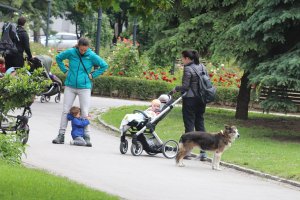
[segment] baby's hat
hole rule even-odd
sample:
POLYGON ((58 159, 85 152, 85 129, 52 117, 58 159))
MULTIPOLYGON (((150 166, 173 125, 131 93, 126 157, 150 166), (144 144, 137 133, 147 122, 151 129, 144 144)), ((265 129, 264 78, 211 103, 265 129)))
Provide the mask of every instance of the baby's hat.
POLYGON ((160 98, 158 98, 161 103, 167 103, 170 99, 170 98, 167 94, 163 94, 158 97, 160 98))
POLYGON ((154 105, 160 105, 161 103, 162 102, 158 99, 153 99, 155 100, 152 100, 151 104, 154 105))
POLYGON ((5 73, 6 74, 10 74, 15 71, 16 71, 14 67, 10 67, 5 73))

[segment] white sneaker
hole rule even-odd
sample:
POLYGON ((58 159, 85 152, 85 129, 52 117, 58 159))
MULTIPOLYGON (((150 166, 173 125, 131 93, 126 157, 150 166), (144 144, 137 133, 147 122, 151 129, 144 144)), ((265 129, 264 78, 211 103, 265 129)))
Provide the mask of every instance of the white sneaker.
POLYGON ((74 145, 74 141, 72 139, 70 142, 70 145, 74 145))

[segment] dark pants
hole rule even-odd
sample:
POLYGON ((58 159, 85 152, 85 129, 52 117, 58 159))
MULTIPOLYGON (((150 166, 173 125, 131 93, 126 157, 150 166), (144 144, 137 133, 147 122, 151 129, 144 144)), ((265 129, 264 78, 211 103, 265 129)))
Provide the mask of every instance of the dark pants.
POLYGON ((24 66, 24 59, 22 54, 8 54, 6 55, 5 56, 5 60, 6 70, 10 68, 11 67, 13 67, 20 68, 24 66))
MULTIPOLYGON (((202 103, 201 103, 200 99, 196 98, 183 98, 182 103, 182 112, 185 129, 185 133, 194 131, 205 131, 204 121, 204 117, 203 116, 205 112, 206 105, 202 103)), ((200 151, 200 157, 206 157, 205 151, 201 150, 200 151)))
POLYGON ((198 131, 205 131, 204 121, 204 117, 203 116, 205 112, 206 105, 202 104, 200 100, 196 98, 183 98, 182 105, 182 112, 185 129, 185 133, 190 132, 195 130, 198 131))

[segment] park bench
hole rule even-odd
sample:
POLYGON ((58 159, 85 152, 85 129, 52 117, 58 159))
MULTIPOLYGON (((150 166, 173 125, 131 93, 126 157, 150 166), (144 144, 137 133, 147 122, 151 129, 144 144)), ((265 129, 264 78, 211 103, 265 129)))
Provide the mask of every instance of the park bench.
MULTIPOLYGON (((261 89, 259 97, 259 100, 260 102, 267 99, 273 95, 275 95, 282 98, 283 99, 289 100, 293 102, 298 108, 297 110, 299 110, 300 106, 300 91, 291 90, 291 89, 280 88, 276 88, 265 86, 261 89)), ((264 109, 263 112, 265 111, 264 109)))

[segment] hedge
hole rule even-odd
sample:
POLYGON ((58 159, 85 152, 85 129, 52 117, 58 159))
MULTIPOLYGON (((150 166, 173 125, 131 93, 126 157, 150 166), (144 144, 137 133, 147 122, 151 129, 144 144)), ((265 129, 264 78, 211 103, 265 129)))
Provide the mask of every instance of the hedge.
MULTIPOLYGON (((92 93, 96 95, 114 97, 132 99, 148 100, 159 97, 159 95, 167 93, 172 90, 175 86, 175 84, 168 83, 163 81, 147 80, 135 78, 122 77, 110 76, 101 76, 93 80, 93 88, 92 93)), ((234 88, 218 87, 217 90, 217 95, 214 104, 224 105, 229 106, 235 106, 237 97, 239 90, 238 88, 234 88)), ((65 77, 62 73, 55 74, 64 82, 65 77)))

